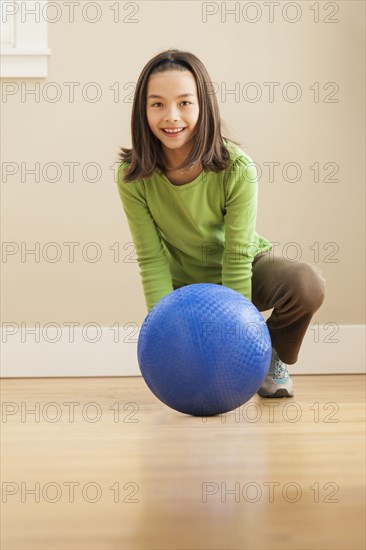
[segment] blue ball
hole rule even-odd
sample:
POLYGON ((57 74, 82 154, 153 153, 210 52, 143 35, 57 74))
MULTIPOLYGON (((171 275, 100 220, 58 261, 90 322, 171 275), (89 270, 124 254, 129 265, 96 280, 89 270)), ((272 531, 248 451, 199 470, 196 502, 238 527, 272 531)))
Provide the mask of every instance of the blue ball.
POLYGON ((239 293, 230 288, 216 284, 206 283, 198 283, 184 286, 173 291, 161 299, 148 313, 141 327, 138 340, 137 353, 139 366, 145 382, 158 399, 173 409, 182 413, 198 416, 209 416, 231 411, 248 401, 257 391, 265 378, 270 364, 272 348, 270 335, 266 324, 261 314, 251 302, 239 293))

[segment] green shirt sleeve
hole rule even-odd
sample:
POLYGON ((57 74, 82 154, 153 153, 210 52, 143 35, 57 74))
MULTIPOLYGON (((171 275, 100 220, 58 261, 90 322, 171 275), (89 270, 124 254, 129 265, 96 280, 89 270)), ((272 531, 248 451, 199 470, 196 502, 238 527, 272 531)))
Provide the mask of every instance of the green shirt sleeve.
POLYGON ((160 299, 173 290, 172 279, 169 264, 162 245, 160 234, 149 209, 144 193, 144 186, 143 181, 123 182, 123 171, 126 165, 123 161, 118 167, 117 176, 117 182, 119 195, 126 215, 128 224, 135 248, 147 308, 148 312, 160 299))
POLYGON ((226 199, 224 220, 225 228, 225 238, 222 268, 222 284, 235 290, 243 295, 251 301, 252 297, 251 279, 252 275, 252 263, 255 255, 259 252, 255 234, 257 211, 258 188, 257 173, 254 163, 250 159, 249 163, 244 157, 239 157, 233 164, 229 172, 226 187, 226 199))

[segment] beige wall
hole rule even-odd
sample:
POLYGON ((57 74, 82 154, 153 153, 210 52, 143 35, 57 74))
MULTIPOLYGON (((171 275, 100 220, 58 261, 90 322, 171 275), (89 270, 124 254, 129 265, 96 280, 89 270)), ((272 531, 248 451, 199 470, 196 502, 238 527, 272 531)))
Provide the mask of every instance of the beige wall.
MULTIPOLYGON (((120 145, 130 146, 130 122, 132 86, 147 60, 160 51, 172 47, 192 51, 203 61, 217 86, 221 115, 230 128, 231 135, 262 169, 259 192, 258 232, 280 245, 276 249, 281 252, 291 242, 296 242, 303 259, 318 264, 327 279, 327 299, 313 320, 321 323, 356 324, 364 322, 364 119, 364 2, 352 1, 330 3, 340 9, 335 15, 320 2, 319 22, 315 23, 309 2, 298 2, 303 14, 297 23, 286 22, 277 7, 273 23, 269 23, 269 9, 257 1, 263 17, 256 23, 247 23, 242 15, 237 23, 232 16, 224 17, 225 2, 210 3, 219 12, 202 21, 203 4, 199 2, 132 2, 130 7, 121 2, 120 18, 127 18, 137 5, 134 22, 113 23, 112 2, 101 2, 102 19, 94 25, 81 20, 80 11, 75 10, 75 23, 68 23, 65 9, 59 23, 49 25, 49 45, 52 51, 47 79, 2 79, 2 86, 13 81, 20 89, 2 102, 2 162, 13 163, 20 170, 2 185, 2 241, 33 250, 37 242, 42 252, 37 263, 32 255, 22 258, 19 250, 2 262, 2 321, 37 323, 95 322, 106 326, 143 321, 146 311, 137 262, 128 262, 130 236, 114 180, 113 168, 120 145), (42 169, 50 162, 60 165, 61 176, 58 182, 45 181, 41 173, 39 183, 29 174, 21 181, 21 162, 26 170, 32 168, 37 161, 42 169), (257 103, 221 93, 237 85, 242 94, 247 82, 256 82, 263 96, 257 103), (281 175, 282 168, 291 161, 299 164, 303 175, 297 183, 286 182, 281 175), (81 249, 90 242, 98 243, 103 256, 93 264, 82 257, 81 249), (92 183, 84 180, 81 167, 92 162, 98 164, 102 173, 99 181, 92 183), (298 102, 284 101, 282 91, 289 82, 296 82, 303 95, 298 102), (81 92, 91 82, 97 82, 103 95, 98 102, 88 102, 81 92), (50 242, 57 242, 61 258, 53 263, 41 256, 50 242), (38 103, 32 96, 20 97, 23 87, 40 87, 41 95, 38 103), (52 98, 55 90, 46 85, 56 82, 62 97, 56 102, 46 101, 43 96, 52 98), (78 82, 73 103, 69 101, 67 82, 78 82), (279 162, 273 182, 264 163, 279 162), (77 242, 74 262, 69 261, 67 242, 77 242), (268 98, 268 82, 278 82, 273 103, 268 98), (323 181, 332 173, 332 166, 324 167, 328 162, 337 165, 336 182, 323 181), (77 162, 74 181, 70 181, 66 163, 77 162), (315 182, 312 168, 316 162, 320 165, 319 181, 315 182), (324 102, 334 89, 334 83, 340 88, 333 97, 337 102, 324 102), (312 88, 319 86, 320 101, 315 102, 312 88), (338 23, 323 22, 326 17, 340 19, 338 23), (119 262, 113 255, 119 242, 119 262), (112 93, 119 87, 119 101, 112 93), (319 245, 319 258, 313 256, 319 245)), ((55 177, 55 171, 49 168, 48 178, 55 177)), ((56 248, 49 248, 51 258, 56 248)))

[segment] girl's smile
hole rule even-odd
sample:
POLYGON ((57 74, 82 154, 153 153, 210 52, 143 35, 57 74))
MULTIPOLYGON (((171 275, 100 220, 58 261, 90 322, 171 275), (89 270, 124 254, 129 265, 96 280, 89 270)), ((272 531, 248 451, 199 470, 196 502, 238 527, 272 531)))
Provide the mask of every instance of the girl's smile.
POLYGON ((181 134, 185 129, 185 127, 181 127, 183 128, 178 128, 172 129, 164 128, 163 130, 164 134, 166 134, 170 137, 176 137, 181 134))

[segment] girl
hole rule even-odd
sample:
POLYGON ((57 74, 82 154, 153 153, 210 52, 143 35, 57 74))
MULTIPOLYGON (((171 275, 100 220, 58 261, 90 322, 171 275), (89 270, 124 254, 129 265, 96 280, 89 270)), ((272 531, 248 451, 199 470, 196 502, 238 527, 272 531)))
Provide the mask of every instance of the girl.
POLYGON ((209 89, 210 77, 202 62, 192 53, 171 49, 154 56, 144 67, 136 85, 131 121, 132 149, 121 148, 117 179, 118 190, 135 246, 146 303, 148 311, 165 295, 184 285, 203 282, 221 284, 237 291, 250 300, 261 312, 274 308, 267 322, 273 345, 271 364, 266 378, 258 392, 263 397, 293 397, 293 382, 285 366, 296 362, 302 341, 313 314, 324 300, 325 281, 318 269, 304 262, 291 263, 273 254, 271 242, 256 233, 257 197, 257 173, 252 160, 234 141, 222 136, 220 115, 216 95, 209 89))

